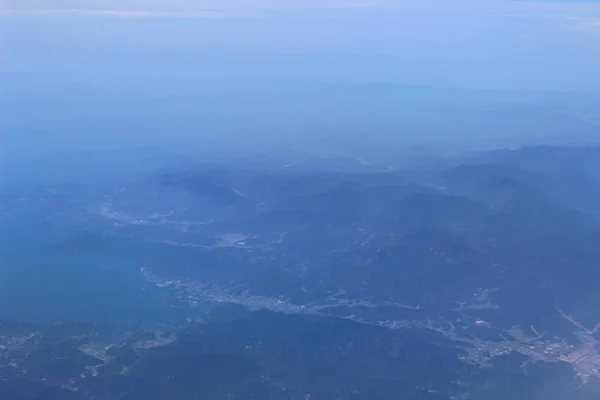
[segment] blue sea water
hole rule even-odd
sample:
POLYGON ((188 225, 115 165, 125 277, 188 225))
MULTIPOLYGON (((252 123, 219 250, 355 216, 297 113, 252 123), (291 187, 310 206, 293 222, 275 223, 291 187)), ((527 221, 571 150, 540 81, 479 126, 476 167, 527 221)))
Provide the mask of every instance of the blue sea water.
POLYGON ((101 254, 72 246, 64 247, 51 245, 69 234, 69 226, 58 228, 41 224, 31 209, 25 208, 3 212, 0 218, 0 320, 25 320, 41 323, 51 323, 67 321, 84 321, 100 323, 126 328, 139 324, 150 329, 156 328, 162 323, 174 323, 183 318, 201 316, 206 310, 201 308, 174 308, 167 303, 168 289, 160 288, 144 280, 140 275, 140 264, 130 259, 120 259, 118 254, 111 253, 101 254))

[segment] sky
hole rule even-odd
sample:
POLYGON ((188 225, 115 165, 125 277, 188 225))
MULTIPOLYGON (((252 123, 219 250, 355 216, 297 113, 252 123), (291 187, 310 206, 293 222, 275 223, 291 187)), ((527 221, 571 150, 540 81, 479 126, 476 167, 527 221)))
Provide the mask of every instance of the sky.
MULTIPOLYGON (((600 1, 411 0, 0 0, 0 138, 5 159, 21 161, 53 149, 178 144, 220 142, 212 147, 227 149, 236 141, 240 148, 287 135, 301 135, 307 132, 403 131, 405 135, 448 134, 506 129, 503 121, 492 120, 475 123, 478 115, 452 115, 454 123, 440 119, 427 101, 413 108, 398 104, 382 90, 380 97, 356 89, 350 101, 345 94, 328 92, 326 97, 301 90, 312 85, 385 85, 501 92, 600 92, 600 1), (428 126, 418 125, 425 120, 432 122, 428 126)), ((523 124, 522 130, 539 129, 523 124)))
POLYGON ((0 5, 2 68, 5 72, 29 73, 36 71, 86 76, 130 78, 134 74, 156 77, 175 71, 184 79, 198 79, 197 64, 202 64, 202 74, 207 80, 240 79, 306 79, 326 81, 395 83, 445 87, 518 90, 523 89, 600 91, 600 16, 600 1, 408 0, 179 0, 1 0, 0 5))

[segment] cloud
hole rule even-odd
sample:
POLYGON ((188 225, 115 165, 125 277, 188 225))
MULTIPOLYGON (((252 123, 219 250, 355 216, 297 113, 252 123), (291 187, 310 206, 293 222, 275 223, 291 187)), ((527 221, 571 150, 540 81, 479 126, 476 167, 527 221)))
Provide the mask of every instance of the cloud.
POLYGON ((265 15, 253 12, 235 12, 216 10, 182 11, 165 11, 125 10, 117 9, 113 10, 93 9, 0 9, 0 16, 24 16, 41 17, 72 16, 95 17, 124 18, 189 18, 212 19, 245 18, 257 18, 264 17, 265 15))
MULTIPOLYGON (((207 10, 232 11, 240 12, 251 11, 269 11, 303 9, 354 8, 389 6, 392 1, 388 0, 167 0, 69 0, 3 0, 0 10, 4 9, 3 13, 22 14, 30 15, 34 12, 38 14, 44 13, 47 15, 50 11, 66 13, 76 11, 79 15, 85 11, 116 15, 116 11, 124 13, 140 12, 140 16, 147 12, 160 12, 167 16, 181 12, 192 12, 207 10)), ((401 0, 397 0, 393 3, 403 2, 401 0)))
POLYGON ((547 7, 542 9, 537 8, 536 12, 517 12, 513 13, 507 12, 483 13, 477 15, 481 17, 496 18, 518 19, 543 20, 549 21, 559 28, 589 33, 600 32, 600 5, 596 3, 586 8, 576 7, 559 9, 547 7), (550 13, 543 11, 555 11, 550 13))
POLYGON ((600 33, 600 16, 587 16, 585 17, 569 17, 568 19, 571 23, 570 27, 575 30, 590 32, 600 33))
POLYGON ((388 4, 390 0, 250 0, 171 0, 167 1, 157 0, 89 0, 82 2, 78 0, 3 0, 0 9, 0 16, 19 16, 42 17, 66 16, 129 18, 205 18, 212 19, 235 18, 253 18, 266 16, 268 12, 291 11, 301 9, 337 9, 382 7, 388 4))
POLYGON ((533 15, 532 14, 522 13, 482 13, 484 14, 479 14, 479 16, 488 17, 509 18, 529 18, 533 15))

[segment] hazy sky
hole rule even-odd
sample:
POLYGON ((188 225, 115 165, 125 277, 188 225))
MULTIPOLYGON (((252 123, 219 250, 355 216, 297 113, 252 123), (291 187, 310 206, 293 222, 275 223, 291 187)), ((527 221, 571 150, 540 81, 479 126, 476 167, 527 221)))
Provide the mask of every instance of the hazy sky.
POLYGON ((141 76, 161 77, 176 73, 180 79, 308 79, 349 82, 388 82, 435 86, 507 89, 600 90, 600 1, 408 0, 78 0, 1 0, 2 68, 5 73, 53 73, 84 77, 115 77, 137 79, 141 76))
MULTIPOLYGON (((485 145, 495 137, 529 138, 533 135, 570 135, 579 122, 558 124, 556 118, 567 112, 596 122, 593 103, 585 104, 587 111, 561 93, 556 107, 556 93, 534 93, 550 106, 535 108, 529 102, 506 105, 529 94, 522 90, 600 92, 600 2, 564 1, 437 0, 0 0, 0 160, 6 173, 20 181, 28 169, 32 177, 52 169, 30 162, 61 149, 90 149, 153 146, 227 154, 235 148, 245 152, 308 134, 376 134, 399 140, 472 142, 475 136, 485 145), (412 92, 403 86, 393 86, 392 94, 387 83, 435 88, 501 89, 495 92, 462 92, 460 99, 452 91, 412 92)), ((82 158, 75 165, 67 163, 56 176, 81 170, 82 158)))

